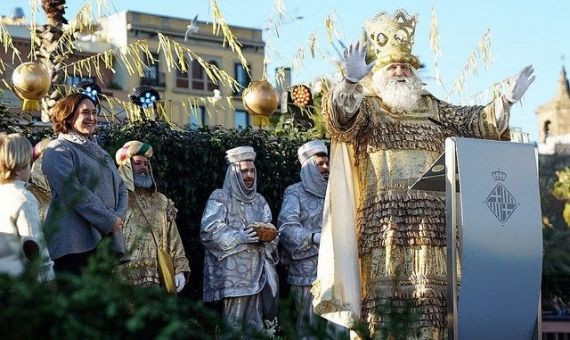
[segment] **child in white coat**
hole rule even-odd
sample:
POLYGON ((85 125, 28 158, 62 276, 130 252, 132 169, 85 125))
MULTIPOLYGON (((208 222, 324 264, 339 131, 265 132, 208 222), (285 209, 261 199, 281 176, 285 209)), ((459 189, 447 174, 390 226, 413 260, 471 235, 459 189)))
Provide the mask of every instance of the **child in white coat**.
POLYGON ((0 273, 5 273, 12 276, 19 276, 23 272, 27 262, 37 261, 37 275, 39 281, 49 281, 54 279, 53 262, 49 255, 42 232, 39 211, 39 204, 35 197, 26 188, 31 173, 32 147, 29 141, 24 137, 18 134, 7 134, 1 133, 0 138, 0 273))

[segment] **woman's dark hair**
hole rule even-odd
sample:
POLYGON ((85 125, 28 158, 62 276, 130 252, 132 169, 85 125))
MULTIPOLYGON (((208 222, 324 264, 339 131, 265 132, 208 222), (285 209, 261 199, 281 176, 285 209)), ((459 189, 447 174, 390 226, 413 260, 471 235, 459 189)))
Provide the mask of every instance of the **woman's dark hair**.
POLYGON ((51 110, 51 115, 52 127, 55 133, 68 133, 72 128, 72 118, 74 113, 76 109, 83 100, 88 100, 92 102, 98 110, 99 106, 97 102, 96 102, 90 97, 82 93, 72 93, 59 100, 54 106, 51 110))

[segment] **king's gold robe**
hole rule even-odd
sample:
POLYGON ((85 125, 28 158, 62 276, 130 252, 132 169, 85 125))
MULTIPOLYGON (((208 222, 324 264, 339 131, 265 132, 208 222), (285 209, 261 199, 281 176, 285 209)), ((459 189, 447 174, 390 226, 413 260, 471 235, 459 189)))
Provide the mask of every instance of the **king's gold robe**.
MULTIPOLYGON (((499 139, 508 133, 509 104, 500 98, 485 106, 454 106, 439 100, 427 92, 423 92, 414 112, 395 112, 385 105, 380 97, 360 85, 341 82, 331 92, 324 106, 325 123, 332 138, 331 167, 327 208, 331 215, 350 207, 346 201, 347 197, 353 197, 355 209, 353 217, 358 258, 354 263, 360 266, 360 291, 351 295, 345 292, 352 282, 343 282, 342 267, 320 271, 313 289, 315 310, 322 315, 351 328, 355 318, 368 322, 370 331, 375 332, 384 328, 390 309, 408 310, 414 316, 410 326, 419 338, 439 338, 444 336, 447 325, 446 296, 446 258, 445 197, 435 192, 408 190, 409 186, 417 180, 443 152, 445 138, 453 136, 493 139, 499 139), (340 187, 355 191, 335 196, 340 187), (338 167, 335 176, 335 162, 344 162, 349 166, 338 167), (351 179, 339 178, 348 173, 354 176, 354 187, 351 179), (361 301, 349 301, 348 296, 359 296, 361 301), (351 309, 349 317, 342 316, 346 309, 351 309)), ((340 242, 330 246, 320 247, 334 254, 319 254, 330 259, 343 259, 350 255, 340 242)), ((328 238, 324 229, 322 242, 335 237, 328 238)))
POLYGON ((157 246, 150 231, 150 227, 159 245, 172 256, 175 273, 183 273, 188 277, 190 270, 189 263, 184 250, 175 219, 177 212, 173 202, 162 194, 151 190, 129 191, 129 201, 128 210, 123 229, 131 261, 121 267, 120 271, 131 284, 147 286, 160 284, 157 260, 157 246))

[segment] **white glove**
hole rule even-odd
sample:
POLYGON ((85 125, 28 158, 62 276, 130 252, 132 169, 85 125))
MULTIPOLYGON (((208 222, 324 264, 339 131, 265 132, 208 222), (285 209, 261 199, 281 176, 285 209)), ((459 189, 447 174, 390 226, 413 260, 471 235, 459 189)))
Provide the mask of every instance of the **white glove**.
POLYGON ((175 280, 176 290, 178 294, 184 287, 186 283, 186 281, 184 273, 177 273, 175 276, 175 280))
POLYGON ((361 48, 360 46, 360 42, 356 42, 356 44, 351 44, 348 49, 344 49, 344 55, 343 62, 346 73, 346 78, 350 81, 355 83, 359 81, 365 77, 369 73, 373 67, 375 63, 375 61, 367 65, 365 61, 366 49, 366 44, 363 43, 361 48))
POLYGON ((318 233, 314 233, 312 236, 312 240, 315 244, 319 245, 320 243, 321 234, 320 232, 318 233))
POLYGON ((519 101, 525 93, 530 85, 535 79, 533 74, 534 70, 531 64, 521 70, 516 76, 512 84, 509 92, 505 94, 505 98, 511 103, 515 103, 519 101))
POLYGON ((240 237, 240 243, 255 243, 259 241, 259 237, 258 237, 256 232, 250 226, 242 231, 239 237, 240 237))

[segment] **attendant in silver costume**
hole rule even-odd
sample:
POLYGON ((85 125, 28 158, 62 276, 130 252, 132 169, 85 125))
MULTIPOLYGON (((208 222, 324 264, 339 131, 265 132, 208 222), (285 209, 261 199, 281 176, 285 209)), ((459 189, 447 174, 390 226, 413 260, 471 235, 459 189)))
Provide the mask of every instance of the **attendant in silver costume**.
POLYGON ((300 174, 301 182, 293 184, 286 189, 282 206, 278 219, 278 225, 280 233, 280 253, 282 261, 286 263, 288 267, 287 283, 290 284, 297 313, 297 327, 300 332, 307 329, 308 325, 315 326, 317 316, 312 311, 312 296, 310 291, 312 283, 316 278, 324 199, 327 188, 329 170, 327 148, 321 140, 315 140, 302 145, 298 151, 298 158, 302 166, 300 174))
POLYGON ((271 211, 264 197, 256 192, 257 182, 256 169, 254 163, 256 155, 252 147, 242 146, 226 151, 227 170, 223 188, 214 191, 207 202, 201 223, 201 240, 205 247, 204 280, 203 299, 207 302, 223 300, 223 318, 237 329, 264 331, 264 318, 267 333, 274 332, 277 325, 276 312, 276 301, 278 290, 278 279, 275 267, 278 260, 277 248, 278 238, 270 242, 260 242, 255 231, 250 227, 257 222, 270 223, 272 219, 271 211))

